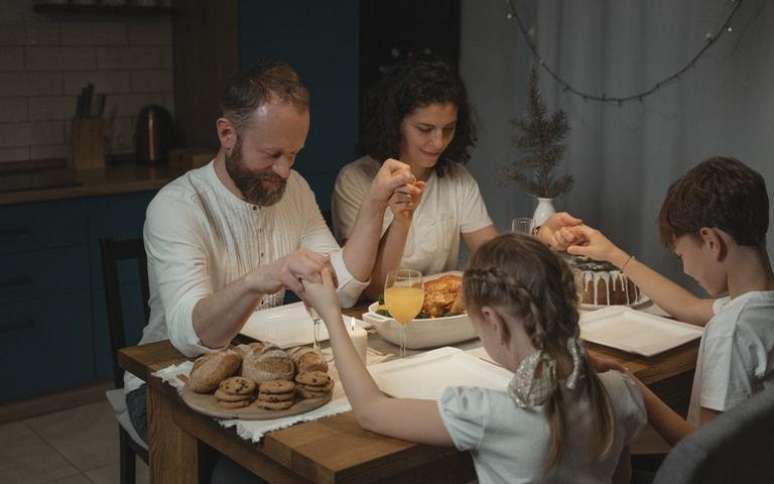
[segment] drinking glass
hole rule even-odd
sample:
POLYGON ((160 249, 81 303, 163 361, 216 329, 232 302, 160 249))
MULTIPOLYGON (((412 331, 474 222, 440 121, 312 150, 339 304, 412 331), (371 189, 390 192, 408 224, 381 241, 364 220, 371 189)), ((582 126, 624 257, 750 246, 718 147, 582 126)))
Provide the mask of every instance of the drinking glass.
POLYGON ((319 351, 319 329, 321 322, 320 318, 316 310, 310 307, 304 302, 304 306, 311 319, 313 320, 313 348, 319 351))
POLYGON ((391 315, 400 325, 400 357, 404 358, 406 354, 406 331, 405 326, 419 314, 422 308, 424 299, 424 292, 422 276, 419 271, 406 269, 398 269, 389 272, 386 279, 384 297, 385 304, 391 315))
POLYGON ((512 232, 517 233, 521 233, 529 235, 531 234, 533 219, 530 217, 517 217, 512 220, 512 232))

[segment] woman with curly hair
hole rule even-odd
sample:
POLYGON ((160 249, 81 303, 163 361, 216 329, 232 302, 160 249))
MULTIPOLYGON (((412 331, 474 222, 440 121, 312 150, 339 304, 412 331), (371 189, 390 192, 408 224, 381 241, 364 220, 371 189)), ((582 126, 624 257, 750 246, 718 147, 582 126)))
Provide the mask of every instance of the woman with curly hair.
MULTIPOLYGON (((333 223, 336 236, 342 241, 348 238, 368 186, 384 161, 393 157, 409 164, 416 181, 413 192, 404 191, 394 196, 402 198, 385 213, 381 245, 372 284, 365 292, 372 297, 381 293, 386 272, 398 266, 418 270, 426 275, 457 269, 461 238, 470 253, 499 234, 487 211, 476 181, 463 165, 471 158, 470 151, 477 141, 476 129, 465 86, 457 72, 445 62, 433 57, 415 57, 402 62, 390 70, 368 94, 365 107, 363 147, 367 155, 343 167, 336 180, 332 202, 333 223)), ((561 213, 545 224, 550 230, 541 230, 540 237, 548 243, 555 229, 565 225, 574 225, 580 221, 561 213)))

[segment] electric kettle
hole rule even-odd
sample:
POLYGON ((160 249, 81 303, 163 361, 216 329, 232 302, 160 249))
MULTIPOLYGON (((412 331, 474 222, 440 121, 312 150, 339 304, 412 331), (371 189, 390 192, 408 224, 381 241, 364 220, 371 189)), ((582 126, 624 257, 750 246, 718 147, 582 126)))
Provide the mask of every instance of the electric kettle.
POLYGON ((154 164, 168 160, 173 133, 173 122, 171 114, 162 106, 154 105, 148 105, 141 110, 137 118, 134 138, 136 159, 140 163, 154 164))

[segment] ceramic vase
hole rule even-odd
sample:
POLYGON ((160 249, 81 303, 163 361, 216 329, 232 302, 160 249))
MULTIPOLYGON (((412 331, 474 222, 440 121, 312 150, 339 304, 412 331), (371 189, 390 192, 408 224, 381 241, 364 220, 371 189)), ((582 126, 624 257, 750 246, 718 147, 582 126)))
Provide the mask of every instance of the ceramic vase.
POLYGON ((537 197, 538 202, 537 206, 533 215, 533 227, 537 227, 540 226, 554 214, 557 213, 553 205, 553 198, 545 198, 537 197))

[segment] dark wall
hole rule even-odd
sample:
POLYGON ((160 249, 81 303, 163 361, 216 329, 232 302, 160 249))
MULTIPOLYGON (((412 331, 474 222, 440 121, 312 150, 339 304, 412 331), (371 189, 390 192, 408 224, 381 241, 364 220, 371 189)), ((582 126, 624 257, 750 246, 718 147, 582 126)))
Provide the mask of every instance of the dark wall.
POLYGON ((316 194, 321 209, 326 210, 330 207, 330 196, 337 172, 341 166, 355 159, 358 127, 358 0, 338 0, 334 2, 320 2, 309 0, 288 0, 273 2, 243 0, 239 2, 238 17, 239 58, 241 66, 249 66, 259 58, 273 58, 287 61, 299 72, 311 93, 311 127, 305 148, 299 156, 295 167, 309 182, 316 194))

